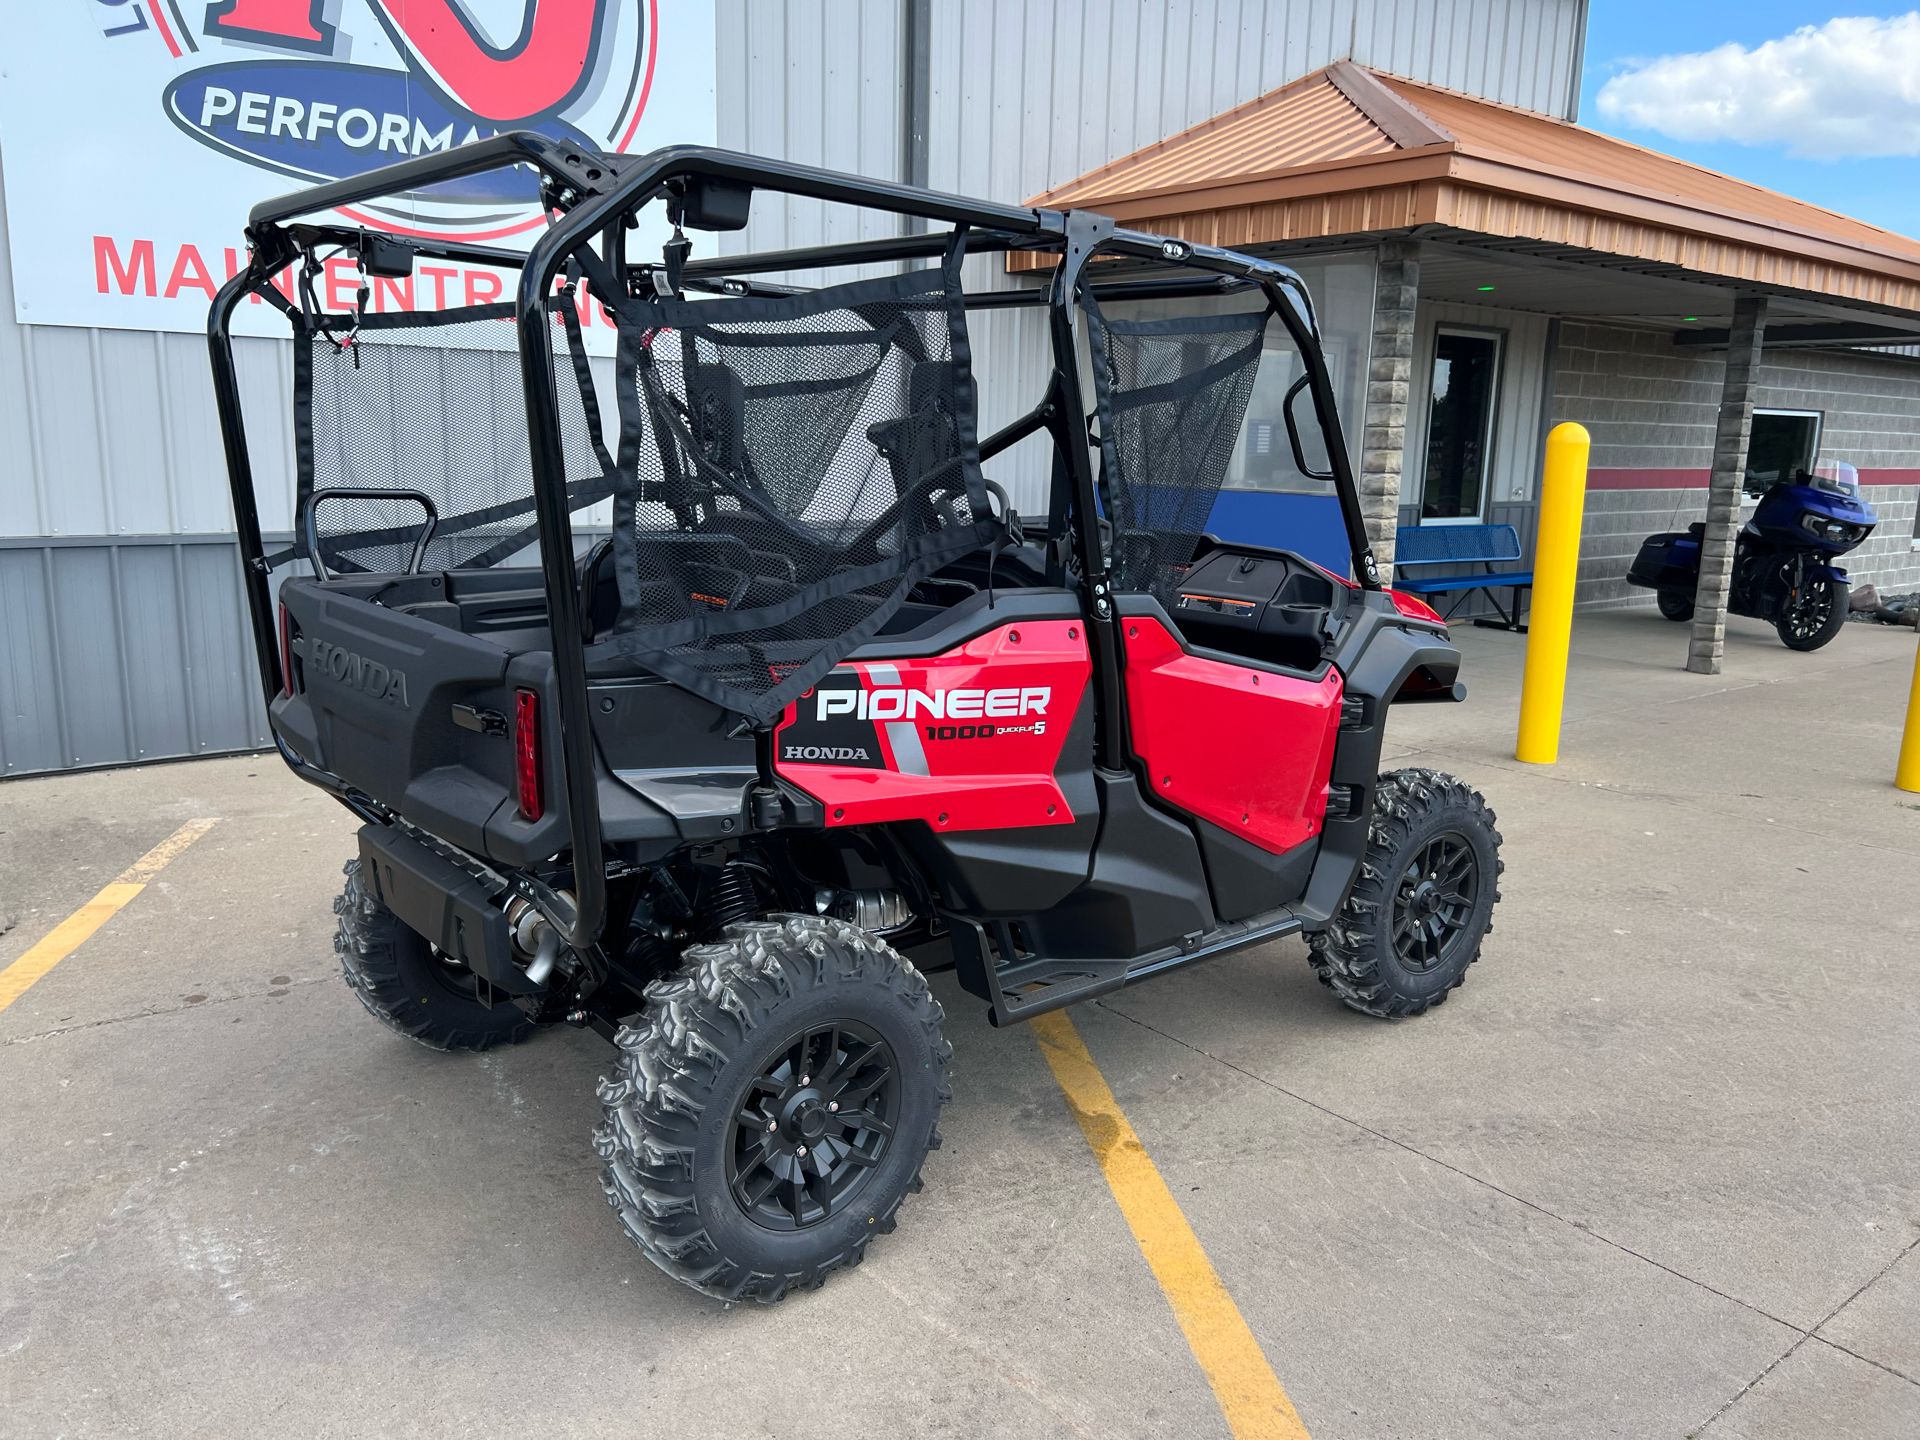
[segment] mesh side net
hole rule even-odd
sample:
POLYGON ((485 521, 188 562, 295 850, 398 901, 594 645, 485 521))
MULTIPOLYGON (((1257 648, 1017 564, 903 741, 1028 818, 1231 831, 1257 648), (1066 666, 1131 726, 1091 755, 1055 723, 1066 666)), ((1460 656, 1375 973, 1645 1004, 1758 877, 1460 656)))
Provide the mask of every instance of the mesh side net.
POLYGON ((621 436, 614 515, 614 563, 621 605, 616 628, 589 652, 593 663, 632 661, 751 719, 766 722, 890 619, 918 578, 991 540, 992 524, 980 473, 972 380, 956 265, 855 283, 779 299, 629 300, 618 305, 621 436))
POLYGON ((1082 301, 1088 315, 1102 459, 1102 499, 1113 531, 1109 563, 1116 590, 1153 592, 1168 607, 1203 533, 1236 446, 1257 373, 1268 315, 1265 311, 1133 321, 1107 318, 1089 298, 1082 301))
MULTIPOLYGON (((525 407, 513 305, 497 304, 436 311, 367 315, 350 339, 312 326, 295 341, 295 418, 298 484, 296 552, 318 560, 328 573, 397 573, 536 563, 537 534, 525 407)), ((572 304, 558 297, 553 308, 554 365, 571 509, 611 496, 611 463, 601 444, 598 410, 572 304)))

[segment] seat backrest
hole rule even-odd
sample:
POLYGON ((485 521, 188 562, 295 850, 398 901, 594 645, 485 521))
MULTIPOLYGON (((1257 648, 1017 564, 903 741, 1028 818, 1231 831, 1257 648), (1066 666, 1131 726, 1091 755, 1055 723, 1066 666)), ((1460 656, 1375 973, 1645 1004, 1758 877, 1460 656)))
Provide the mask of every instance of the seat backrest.
POLYGON ((1503 524, 1431 524, 1399 527, 1396 533, 1394 560, 1395 566, 1450 563, 1473 563, 1518 560, 1521 553, 1516 527, 1503 524))

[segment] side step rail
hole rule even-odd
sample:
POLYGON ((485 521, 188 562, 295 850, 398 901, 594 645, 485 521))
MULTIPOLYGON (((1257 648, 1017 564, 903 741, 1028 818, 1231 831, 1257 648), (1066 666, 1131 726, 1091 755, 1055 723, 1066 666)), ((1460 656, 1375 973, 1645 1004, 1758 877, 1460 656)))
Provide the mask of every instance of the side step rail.
POLYGON ((1032 955, 1019 949, 1008 921, 982 921, 943 912, 953 942, 959 979, 966 990, 988 1001, 991 1024, 1005 1026, 1115 991, 1135 981, 1298 932, 1303 922, 1293 911, 1283 908, 1209 931, 1131 959, 1061 959, 1032 955))

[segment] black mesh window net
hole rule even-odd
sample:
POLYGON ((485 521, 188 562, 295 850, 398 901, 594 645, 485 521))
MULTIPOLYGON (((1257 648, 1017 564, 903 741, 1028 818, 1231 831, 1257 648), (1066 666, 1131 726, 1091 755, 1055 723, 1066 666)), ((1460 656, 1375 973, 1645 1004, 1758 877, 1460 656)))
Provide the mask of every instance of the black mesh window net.
POLYGON ((1102 462, 1102 498, 1112 530, 1109 559, 1112 582, 1116 590, 1153 593, 1168 606, 1203 534, 1237 444, 1258 368, 1269 311, 1138 320, 1104 316, 1090 297, 1082 297, 1088 319, 1102 462))
MULTIPOLYGON (((537 563, 532 474, 513 305, 493 304, 435 311, 313 317, 295 341, 295 416, 298 531, 294 548, 329 574, 398 573, 537 563)), ((559 399, 570 506, 577 509, 612 497, 612 463, 602 443, 598 405, 571 298, 562 294, 552 304, 555 386, 559 399)))
POLYGON ((621 606, 616 627, 588 651, 595 667, 633 662, 755 720, 768 721, 891 618, 916 580, 992 538, 992 522, 980 473, 973 387, 956 265, 847 284, 791 297, 711 300, 627 299, 618 303, 621 430, 612 545, 621 606))

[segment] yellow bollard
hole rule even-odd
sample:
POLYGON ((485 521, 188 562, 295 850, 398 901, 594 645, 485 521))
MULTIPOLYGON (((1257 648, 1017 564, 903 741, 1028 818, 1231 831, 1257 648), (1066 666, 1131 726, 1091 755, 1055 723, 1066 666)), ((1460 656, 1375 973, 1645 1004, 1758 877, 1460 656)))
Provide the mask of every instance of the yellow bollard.
POLYGON ((1909 792, 1920 793, 1920 651, 1916 651, 1915 665, 1895 779, 1896 787, 1909 792))
POLYGON ((1527 763, 1553 764, 1558 754, 1590 444, 1589 432, 1578 423, 1561 422, 1548 435, 1535 547, 1534 579, 1515 758, 1527 763))

